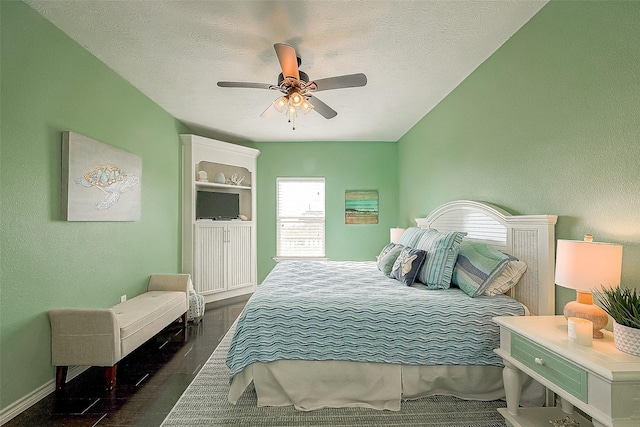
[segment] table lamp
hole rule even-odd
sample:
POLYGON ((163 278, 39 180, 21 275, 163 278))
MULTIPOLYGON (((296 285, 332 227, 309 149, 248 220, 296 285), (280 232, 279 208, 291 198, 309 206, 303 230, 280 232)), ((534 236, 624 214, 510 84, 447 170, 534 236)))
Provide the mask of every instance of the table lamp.
POLYGON ((393 243, 397 244, 405 230, 404 228, 391 228, 390 231, 390 242, 393 243))
POLYGON ((576 301, 571 301, 564 306, 564 314, 565 318, 574 317, 586 319, 593 322, 593 338, 602 338, 603 334, 600 330, 608 324, 608 316, 605 311, 593 303, 592 289, 609 288, 619 286, 621 274, 622 256, 622 245, 594 242, 591 235, 586 235, 584 241, 558 240, 557 245, 555 279, 557 285, 576 290, 577 294, 576 301))

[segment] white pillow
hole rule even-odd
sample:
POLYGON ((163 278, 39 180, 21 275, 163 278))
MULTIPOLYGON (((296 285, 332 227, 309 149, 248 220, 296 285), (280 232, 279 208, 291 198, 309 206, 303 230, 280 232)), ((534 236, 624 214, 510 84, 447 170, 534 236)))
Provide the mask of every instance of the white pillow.
POLYGON ((502 271, 488 286, 483 295, 493 296, 505 293, 516 285, 519 280, 526 270, 528 265, 522 261, 514 260, 508 262, 506 266, 502 271))

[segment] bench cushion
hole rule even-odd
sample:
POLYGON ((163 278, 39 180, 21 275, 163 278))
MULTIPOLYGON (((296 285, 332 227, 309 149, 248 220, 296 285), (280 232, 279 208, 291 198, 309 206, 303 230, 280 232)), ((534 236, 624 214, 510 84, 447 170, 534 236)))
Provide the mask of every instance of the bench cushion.
POLYGON ((184 292, 150 291, 122 303, 116 305, 111 308, 114 312, 120 329, 121 349, 121 357, 125 356, 155 335, 165 327, 188 310, 187 300, 184 292))

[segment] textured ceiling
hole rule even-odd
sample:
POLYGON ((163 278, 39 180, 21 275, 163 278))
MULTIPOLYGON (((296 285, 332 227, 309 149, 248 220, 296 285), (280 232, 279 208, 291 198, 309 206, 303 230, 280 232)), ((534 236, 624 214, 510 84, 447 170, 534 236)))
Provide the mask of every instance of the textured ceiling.
POLYGON ((470 1, 180 1, 25 0, 36 10, 172 115, 202 134, 231 141, 396 141, 542 8, 548 0, 470 1), (369 78, 367 86, 320 92, 317 97, 339 113, 329 121, 313 111, 298 119, 295 132, 283 114, 265 118, 259 116, 279 94, 274 90, 221 88, 216 85, 219 80, 243 81, 276 84, 280 68, 273 46, 276 41, 293 45, 302 60, 301 68, 312 80, 346 74, 363 73, 369 78))

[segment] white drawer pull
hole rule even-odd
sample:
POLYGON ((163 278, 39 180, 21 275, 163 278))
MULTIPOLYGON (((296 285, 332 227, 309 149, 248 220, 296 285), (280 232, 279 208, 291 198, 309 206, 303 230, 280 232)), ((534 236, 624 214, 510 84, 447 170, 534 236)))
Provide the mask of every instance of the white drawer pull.
POLYGON ((544 366, 545 364, 545 363, 544 359, 536 357, 534 360, 537 365, 544 366))

